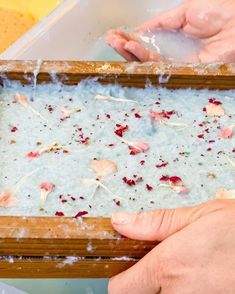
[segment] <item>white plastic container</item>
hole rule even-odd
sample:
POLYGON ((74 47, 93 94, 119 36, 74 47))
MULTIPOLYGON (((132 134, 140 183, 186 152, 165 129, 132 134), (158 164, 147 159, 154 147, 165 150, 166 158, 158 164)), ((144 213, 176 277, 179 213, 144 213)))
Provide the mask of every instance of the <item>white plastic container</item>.
POLYGON ((150 18, 162 11, 170 8, 178 4, 180 0, 169 1, 163 0, 66 0, 48 16, 41 21, 0 56, 1 59, 17 59, 21 60, 25 59, 64 60, 122 60, 110 47, 110 50, 104 42, 99 40, 105 33, 109 29, 122 26, 133 27, 150 18))

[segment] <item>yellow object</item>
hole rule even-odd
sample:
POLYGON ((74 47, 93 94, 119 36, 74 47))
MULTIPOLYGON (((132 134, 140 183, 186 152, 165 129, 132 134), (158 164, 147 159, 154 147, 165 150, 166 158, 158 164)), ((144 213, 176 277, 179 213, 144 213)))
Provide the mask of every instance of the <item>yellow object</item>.
POLYGON ((50 13, 62 0, 0 0, 0 8, 2 8, 11 9, 16 11, 25 15, 28 15, 33 18, 37 21, 41 19, 50 13))
POLYGON ((19 38, 24 34, 36 23, 41 19, 50 13, 62 0, 0 0, 0 53, 4 51, 19 38))

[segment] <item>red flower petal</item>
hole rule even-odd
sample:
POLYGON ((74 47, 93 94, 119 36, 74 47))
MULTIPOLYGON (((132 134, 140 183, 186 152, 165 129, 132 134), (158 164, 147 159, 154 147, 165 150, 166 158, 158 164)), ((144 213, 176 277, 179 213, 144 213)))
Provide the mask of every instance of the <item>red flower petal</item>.
POLYGON ((214 98, 209 98, 208 100, 210 104, 213 104, 217 106, 222 104, 222 103, 214 98))
POLYGON ((121 206, 121 202, 119 200, 113 199, 113 201, 116 205, 120 207, 121 206))
POLYGON ((157 164, 156 167, 157 168, 161 168, 166 167, 169 163, 168 162, 164 162, 164 163, 157 164))
POLYGON ((115 134, 120 137, 123 137, 123 133, 128 130, 128 125, 124 126, 120 125, 121 124, 116 124, 116 127, 118 127, 118 129, 114 131, 115 134))
POLYGON ((173 176, 169 178, 169 179, 172 184, 176 184, 182 182, 182 179, 180 177, 176 176, 173 176))
POLYGON ((81 211, 77 213, 74 217, 75 218, 83 217, 83 216, 88 214, 88 212, 86 211, 81 211))
POLYGON ((174 113, 175 115, 175 111, 164 111, 164 110, 160 113, 159 114, 160 116, 164 118, 170 119, 170 118, 174 113))
POLYGON ((40 157, 40 152, 29 152, 27 155, 28 158, 36 158, 40 157))
POLYGON ((204 134, 199 134, 197 137, 200 139, 204 139, 204 134))
POLYGON ((160 181, 168 181, 170 179, 169 176, 165 176, 163 175, 160 179, 160 181))
POLYGON ((12 127, 11 132, 13 132, 13 133, 17 131, 19 129, 16 127, 12 127))
POLYGON ((126 178, 128 177, 123 177, 123 179, 121 180, 125 181, 123 182, 130 186, 132 186, 136 185, 135 181, 131 179, 126 178))
POLYGON ((148 191, 152 191, 153 189, 153 187, 148 184, 146 184, 146 188, 148 191))
POLYGON ((138 119, 142 118, 142 116, 140 114, 136 113, 135 114, 135 118, 139 118, 138 119))
POLYGON ((54 214, 59 217, 63 217, 64 215, 64 213, 62 212, 58 212, 58 211, 54 214))

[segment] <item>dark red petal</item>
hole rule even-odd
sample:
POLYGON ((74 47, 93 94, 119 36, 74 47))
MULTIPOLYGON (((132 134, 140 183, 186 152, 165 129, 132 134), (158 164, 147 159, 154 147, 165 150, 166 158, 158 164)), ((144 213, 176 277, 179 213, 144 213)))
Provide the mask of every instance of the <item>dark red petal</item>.
POLYGON ((165 176, 163 175, 160 179, 160 181, 168 181, 169 180, 169 176, 165 176))
POLYGON ((174 184, 182 182, 182 179, 179 177, 177 176, 173 176, 168 179, 174 184))
POLYGON ((81 211, 77 213, 74 217, 74 218, 78 218, 88 214, 88 212, 86 211, 81 211))
POLYGON ((130 186, 134 186, 136 184, 134 180, 130 179, 129 179, 126 177, 125 177, 121 180, 125 181, 123 182, 130 186))
POLYGON ((199 139, 204 139, 204 134, 201 134, 197 136, 199 139))
POLYGON ((114 203, 118 206, 121 206, 121 202, 119 200, 113 199, 114 203))
POLYGON ((64 213, 62 212, 58 212, 58 211, 54 214, 59 217, 65 216, 64 215, 64 213))
POLYGON ((16 127, 12 127, 11 132, 13 132, 13 133, 17 131, 19 129, 16 127))
POLYGON ((153 187, 147 184, 146 183, 146 188, 148 191, 152 191, 153 189, 153 187))
POLYGON ((157 163, 156 168, 162 168, 167 166, 169 164, 166 162, 158 164, 157 163))
POLYGON ((135 117, 139 119, 142 117, 140 114, 136 113, 135 112, 135 117))

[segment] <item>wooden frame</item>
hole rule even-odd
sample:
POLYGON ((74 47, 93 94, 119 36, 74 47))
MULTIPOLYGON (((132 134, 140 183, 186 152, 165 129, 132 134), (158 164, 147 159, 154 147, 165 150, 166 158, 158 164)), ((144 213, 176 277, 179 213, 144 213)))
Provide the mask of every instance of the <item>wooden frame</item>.
MULTIPOLYGON (((130 240, 120 236, 113 230, 109 218, 85 218, 81 221, 69 218, 29 217, 10 217, 0 216, 0 278, 108 278, 130 267, 155 246, 157 242, 147 242, 130 240), (19 236, 19 227, 24 230, 25 236, 19 236)), ((194 67, 185 65, 172 66, 156 63, 121 63, 87 62, 42 62, 0 61, 0 83, 3 84, 5 79, 16 80, 26 84, 33 80, 35 71, 37 74, 37 83, 49 83, 53 80, 51 73, 55 73, 58 80, 66 84, 73 85, 84 79, 95 77, 102 83, 112 83, 117 82, 124 86, 144 87, 147 81, 155 85, 159 85, 173 89, 189 87, 198 89, 203 88, 226 90, 227 89, 235 89, 235 65, 219 65, 198 66, 194 67)))

